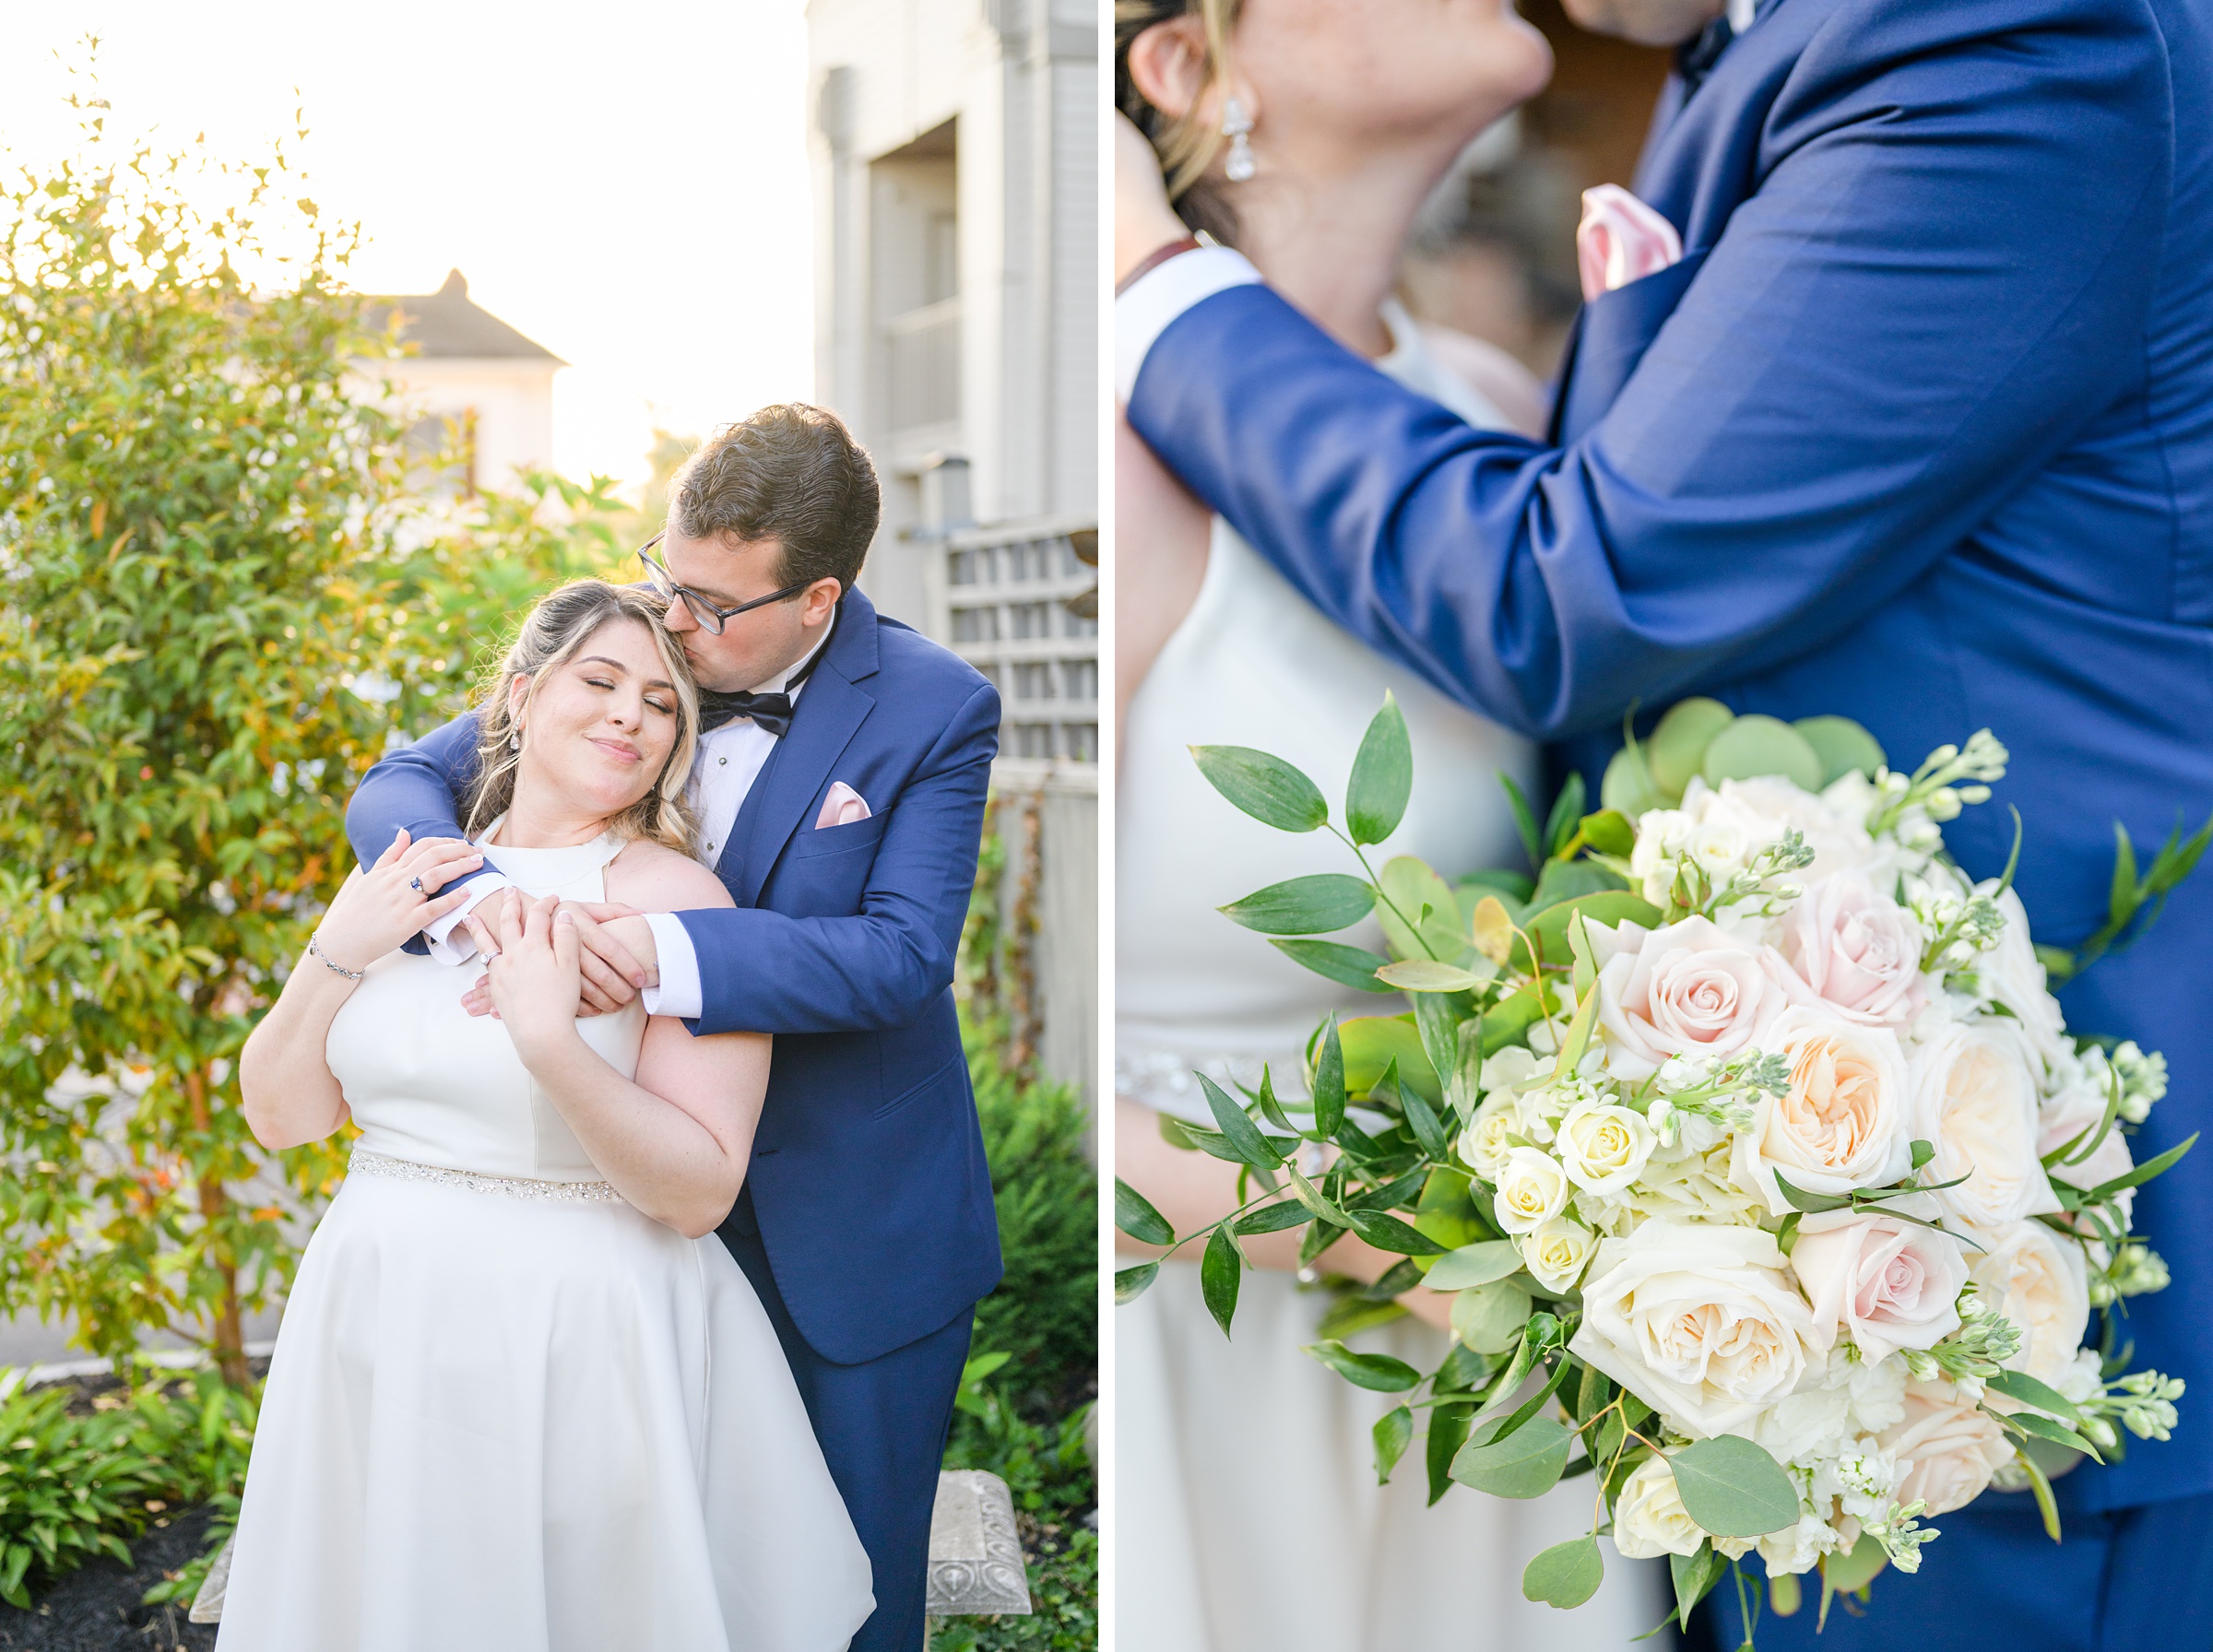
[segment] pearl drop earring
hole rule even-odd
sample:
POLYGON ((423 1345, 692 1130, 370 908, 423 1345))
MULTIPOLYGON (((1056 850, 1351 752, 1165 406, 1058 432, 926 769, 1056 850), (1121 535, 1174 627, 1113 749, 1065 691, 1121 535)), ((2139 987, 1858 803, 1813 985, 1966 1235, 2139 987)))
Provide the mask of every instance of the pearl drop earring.
POLYGON ((519 753, 521 747, 519 736, 519 731, 511 730, 507 746, 510 753, 519 753))
POLYGON ((1232 97, 1225 99, 1222 134, 1232 141, 1225 164, 1225 174, 1229 181, 1238 183, 1249 181, 1255 175, 1257 168, 1249 136, 1252 130, 1252 122, 1238 99, 1232 97))

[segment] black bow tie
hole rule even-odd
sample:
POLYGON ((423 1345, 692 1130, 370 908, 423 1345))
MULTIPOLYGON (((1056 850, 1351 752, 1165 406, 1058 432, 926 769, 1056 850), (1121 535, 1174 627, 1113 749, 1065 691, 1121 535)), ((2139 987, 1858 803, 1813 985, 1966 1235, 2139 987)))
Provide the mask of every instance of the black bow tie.
POLYGON ((737 719, 744 717, 773 737, 780 738, 787 733, 794 712, 793 691, 811 675, 824 649, 820 648, 788 678, 783 690, 768 692, 715 690, 703 688, 698 690, 702 734, 712 732, 737 719))

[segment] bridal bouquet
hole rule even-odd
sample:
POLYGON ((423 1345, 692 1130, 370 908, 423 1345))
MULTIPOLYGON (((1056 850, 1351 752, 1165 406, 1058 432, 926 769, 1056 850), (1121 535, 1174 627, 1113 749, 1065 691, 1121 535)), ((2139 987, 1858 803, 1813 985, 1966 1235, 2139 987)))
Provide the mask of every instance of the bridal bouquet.
MULTIPOLYGON (((1455 884, 1413 857, 1372 868, 1364 851, 1397 828, 1412 786, 1405 724, 1388 698, 1357 754, 1340 825, 1308 777, 1279 759, 1244 748, 1195 749, 1209 781, 1244 812, 1284 832, 1330 831, 1358 857, 1362 875, 1314 874, 1262 890, 1224 910, 1305 965, 1355 988, 1408 996, 1410 1013, 1328 1021, 1309 1044, 1307 1103, 1287 1103, 1268 1076, 1240 1098, 1201 1075, 1216 1129, 1165 1124, 1177 1139, 1241 1166, 1237 1211, 1180 1236, 1137 1191, 1117 1183, 1118 1225, 1147 1245, 1202 1244, 1202 1294, 1226 1334, 1237 1306, 1246 1236, 1304 1228, 1304 1262, 1350 1233, 1401 1259, 1305 1351, 1359 1386, 1409 1397, 1374 1427, 1377 1469, 1387 1481, 1424 1414, 1432 1502, 1453 1483, 1528 1499, 1577 1474, 1592 1478, 1593 1529, 1528 1564, 1525 1595, 1570 1608, 1599 1587, 1602 1531, 1625 1558, 1670 1557, 1679 1616, 1756 1552, 1777 1611, 1797 1611, 1803 1574, 1818 1571, 1824 1617, 1836 1592, 1861 1593, 1886 1564, 1914 1571, 1935 1517, 1998 1485, 2031 1488, 2056 1540, 2052 1473, 2170 1434, 2183 1386, 2115 1351, 2114 1304, 2168 1283, 2165 1263, 2130 1228, 2133 1192, 2192 1145, 2135 1163, 2128 1138, 2166 1088, 2161 1056, 2068 1034, 2038 954, 2010 875, 1973 884, 1945 855, 1941 824, 1986 797, 2007 756, 1988 730, 1898 773, 1865 730, 1840 717, 1789 724, 1690 700, 1615 759, 1594 813, 1573 780, 1544 826, 1506 782, 1536 877, 1484 871, 1455 884), (1450 1294, 1451 1352, 1427 1374, 1327 1333, 1399 1311, 1391 1299, 1418 1285, 1450 1294), (1392 956, 1320 938, 1375 914, 1392 956), (2092 1308, 2104 1310, 2102 1343, 2083 1347, 2092 1308)), ((2113 934, 2188 875, 2213 832, 2175 835, 2140 876, 2124 834, 2113 934)), ((1156 1261, 1117 1276, 1123 1301, 1151 1282, 1156 1261)))

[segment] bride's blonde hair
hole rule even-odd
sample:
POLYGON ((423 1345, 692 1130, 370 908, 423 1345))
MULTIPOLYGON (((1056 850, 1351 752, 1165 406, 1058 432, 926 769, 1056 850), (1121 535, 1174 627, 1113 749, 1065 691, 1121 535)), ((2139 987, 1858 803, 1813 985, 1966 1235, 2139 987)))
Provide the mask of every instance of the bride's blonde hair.
POLYGON ((485 676, 478 693, 479 738, 477 773, 465 807, 466 832, 473 838, 509 809, 520 760, 520 732, 541 686, 606 623, 623 619, 645 625, 674 690, 678 703, 678 732, 661 773, 643 797, 606 823, 618 839, 647 838, 691 856, 696 828, 684 799, 698 738, 699 713, 697 691, 680 648, 664 624, 661 606, 643 591, 581 578, 547 596, 525 619, 503 659, 485 676), (529 683, 517 711, 511 685, 519 678, 529 683))
POLYGON ((1156 25, 1192 16, 1201 20, 1205 42, 1205 87, 1216 85, 1226 74, 1229 41, 1240 8, 1240 0, 1115 0, 1117 105, 1151 142, 1159 155, 1170 201, 1186 224, 1226 244, 1235 244, 1236 213, 1205 176, 1223 143, 1223 134, 1198 115, 1202 95, 1180 116, 1172 116, 1148 100, 1133 83, 1129 69, 1129 51, 1137 37, 1156 25))

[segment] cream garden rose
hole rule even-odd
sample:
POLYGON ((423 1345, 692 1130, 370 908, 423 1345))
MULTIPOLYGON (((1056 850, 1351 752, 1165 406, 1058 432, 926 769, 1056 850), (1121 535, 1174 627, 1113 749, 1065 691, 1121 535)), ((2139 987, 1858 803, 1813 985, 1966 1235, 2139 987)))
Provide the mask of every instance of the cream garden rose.
POLYGON ((1535 1147, 1509 1147, 1496 1184, 1494 1205, 1498 1227, 1510 1236, 1529 1233, 1562 1212, 1573 1189, 1559 1162, 1535 1147))
POLYGON ((1480 1104, 1473 1120, 1462 1133, 1459 1147, 1462 1158, 1485 1181, 1496 1184, 1515 1144, 1509 1139, 1521 1131, 1518 1098, 1509 1091, 1495 1091, 1480 1104))
POLYGON ((1841 1210, 1803 1216, 1790 1262, 1810 1301, 1816 1341, 1827 1350, 1840 1335, 1849 1336, 1866 1363, 1873 1365, 1900 1349, 1927 1349, 1960 1326, 1956 1302, 1969 1274, 1963 1247, 1954 1236, 1890 1216, 1841 1210))
POLYGON ((1916 1115, 1912 1134, 1932 1142, 1935 1151, 1925 1177, 1932 1184, 1968 1179, 1932 1196, 1946 1212, 1983 1227, 2061 1210, 2038 1157, 2039 1107, 2034 1080, 2021 1039, 2003 1023, 1954 1023, 1937 1031, 1916 1051, 1911 1070, 1916 1115))
POLYGON ((1852 1024, 1825 1008, 1805 1007, 1787 1009, 1774 1021, 1761 1047, 1784 1054, 1790 1064, 1790 1088, 1781 1097, 1760 1093, 1751 1127, 1734 1136, 1732 1166, 1740 1185, 1758 1194, 1776 1216, 1793 1210, 1776 1181, 1778 1173, 1802 1191, 1836 1195, 1897 1181, 1911 1167, 1910 1102, 1907 1064, 1896 1035, 1886 1028, 1852 1024))
POLYGON ((1794 1388, 1806 1370, 1813 1332, 1810 1311, 1790 1280, 1787 1262, 1772 1236, 1761 1230, 1654 1220, 1623 1238, 1603 1241, 1583 1288, 1584 1319, 1570 1344, 1571 1351, 1658 1410, 1678 1431, 1698 1438, 1734 1431, 1794 1388))
POLYGON ((1928 985, 1920 967, 1924 938, 1910 914, 1879 891, 1864 874, 1854 869, 1839 872, 1809 886, 1781 924, 1780 950, 1813 995, 1849 1019, 1901 1029, 1911 1024, 1929 1002, 1928 985))
POLYGON ((1760 1044, 1789 1003, 1788 968, 1772 950, 1749 942, 1702 917, 1692 917, 1648 933, 1625 924, 1615 931, 1598 978, 1600 1032, 1605 1044, 1607 1070, 1615 1077, 1634 1081, 1647 1078, 1675 1055, 1725 1056, 1760 1044))
POLYGON ((2079 1245, 2063 1239, 2040 1221, 2018 1221, 1973 1233, 1984 1251, 1970 1257, 1970 1279, 1990 1305, 2014 1323, 2022 1332, 2022 1350, 2007 1363, 2055 1387, 2072 1369, 2089 1321, 2087 1266, 2079 1245))
POLYGON ((1588 1264, 1599 1241, 1592 1231, 1568 1217, 1556 1216, 1520 1237, 1518 1243, 1528 1270, 1545 1290, 1563 1292, 1572 1289, 1588 1264))
POLYGON ((1880 1443, 1894 1455, 1902 1475, 1896 1496, 1899 1503, 1925 1502, 1927 1516, 1939 1516, 1966 1505, 1983 1493, 1996 1470, 2011 1459, 2015 1452, 1999 1423, 1963 1398, 1957 1386, 1942 1382, 1913 1382, 1906 1386, 1904 1419, 1883 1434, 1880 1443))
POLYGON ((1588 1101, 1570 1108, 1556 1125, 1554 1146, 1567 1176, 1581 1193, 1610 1196, 1625 1189, 1639 1175, 1657 1141, 1648 1120, 1628 1107, 1588 1101))
POLYGON ((1639 1464, 1624 1482, 1615 1504, 1612 1536, 1616 1552, 1627 1560, 1656 1559, 1669 1554, 1695 1555, 1708 1536, 1685 1510, 1672 1469, 1665 1458, 1655 1456, 1639 1464))

